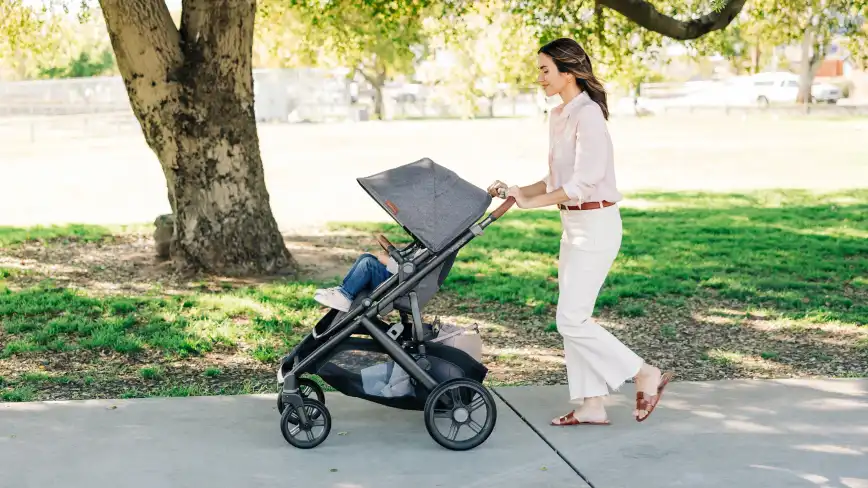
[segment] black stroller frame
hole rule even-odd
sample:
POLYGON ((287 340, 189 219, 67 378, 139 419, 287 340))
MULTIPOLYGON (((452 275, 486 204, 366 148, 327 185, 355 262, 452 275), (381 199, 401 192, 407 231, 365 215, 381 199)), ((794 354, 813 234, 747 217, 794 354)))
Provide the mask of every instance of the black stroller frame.
MULTIPOLYGON (((314 365, 328 356, 340 344, 354 335, 368 335, 383 353, 387 354, 416 384, 424 399, 425 423, 430 435, 441 445, 452 450, 472 449, 483 443, 493 431, 496 420, 496 403, 481 382, 487 370, 464 352, 447 346, 426 344, 429 334, 423 325, 419 300, 415 288, 428 276, 457 255, 458 251, 483 233, 484 229, 504 215, 516 201, 510 198, 479 222, 477 218, 463 232, 442 242, 434 252, 397 218, 400 225, 413 237, 413 241, 402 249, 398 249, 382 233, 376 236, 379 244, 398 265, 398 272, 367 295, 359 297, 348 312, 341 316, 334 309, 282 360, 278 372, 278 381, 283 383, 278 399, 278 407, 281 412, 281 430, 286 440, 295 447, 306 449, 316 447, 325 440, 331 428, 331 419, 321 387, 311 380, 299 376, 310 372, 314 365), (478 366, 482 371, 478 381, 469 377, 453 377, 440 382, 430 373, 431 365, 427 352, 434 347, 450 349, 449 354, 478 366), (403 297, 409 298, 410 310, 400 310, 402 321, 386 330, 389 325, 380 320, 379 316, 394 309, 395 302, 403 297), (457 441, 458 430, 466 426, 476 434, 467 440, 457 441), (448 435, 439 431, 435 424, 437 418, 451 421, 448 435), (486 420, 480 424, 471 415, 482 406, 486 406, 486 420), (410 338, 400 332, 404 325, 410 326, 410 338), (305 390, 314 390, 317 399, 309 397, 305 390), (314 434, 315 427, 322 427, 322 434, 314 434), (325 320, 325 330, 317 330, 325 320), (301 433, 307 436, 303 439, 296 438, 301 433), (398 342, 399 337, 405 339, 402 344, 398 342), (420 250, 418 255, 407 257, 420 250)), ((454 180, 457 176, 425 159, 402 167, 437 171, 441 179, 445 173, 454 180)), ((397 209, 391 201, 377 201, 395 217, 397 209)), ((491 198, 485 192, 486 203, 490 204, 491 198)), ((471 187, 470 191, 485 191, 471 187)), ((476 198, 483 199, 477 192, 476 198)))

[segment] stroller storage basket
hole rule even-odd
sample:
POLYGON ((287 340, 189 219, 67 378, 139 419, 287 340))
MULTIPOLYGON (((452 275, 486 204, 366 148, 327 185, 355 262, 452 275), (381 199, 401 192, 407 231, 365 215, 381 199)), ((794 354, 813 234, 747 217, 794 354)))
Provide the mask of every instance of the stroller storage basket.
MULTIPOLYGON (((375 340, 357 337, 352 337, 343 341, 320 360, 315 362, 307 373, 318 375, 328 384, 345 395, 363 399, 394 408, 419 411, 423 410, 429 392, 401 369, 375 340)), ((430 364, 429 374, 439 383, 452 379, 465 378, 482 383, 488 373, 487 368, 459 349, 437 343, 428 343, 426 347, 426 358, 430 364)))

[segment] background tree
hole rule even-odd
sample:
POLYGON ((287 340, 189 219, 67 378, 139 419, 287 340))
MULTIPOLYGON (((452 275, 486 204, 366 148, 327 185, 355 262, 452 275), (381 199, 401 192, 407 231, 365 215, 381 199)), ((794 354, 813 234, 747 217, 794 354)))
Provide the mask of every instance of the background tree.
POLYGON ((254 28, 253 63, 254 68, 273 68, 277 69, 294 68, 317 65, 319 61, 317 54, 311 49, 316 46, 305 38, 310 28, 304 20, 303 12, 289 7, 288 2, 277 0, 265 0, 259 2, 256 22, 254 28))
POLYGON ((56 14, 63 12, 59 10, 53 11, 47 6, 40 8, 25 3, 21 0, 5 0, 0 3, 0 78, 16 79, 21 80, 38 76, 40 64, 50 60, 60 47, 61 25, 56 14))
MULTIPOLYGON (((811 102, 811 89, 816 73, 828 53, 832 41, 839 36, 849 37, 851 41, 858 43, 866 34, 864 27, 865 18, 868 13, 868 0, 753 0, 744 11, 734 27, 737 33, 744 32, 749 39, 761 40, 768 47, 801 45, 801 59, 799 65, 800 84, 797 102, 806 103, 811 102)), ((726 34, 717 33, 702 41, 725 38, 726 34)))
MULTIPOLYGON (((383 90, 387 81, 399 75, 411 75, 417 60, 424 56, 426 44, 423 25, 425 18, 436 15, 448 7, 446 3, 413 1, 375 2, 364 0, 339 0, 327 2, 316 0, 291 0, 285 10, 305 19, 301 37, 304 41, 302 47, 321 66, 351 68, 353 78, 357 72, 370 84, 374 92, 374 116, 382 120, 385 112, 383 90)), ((283 10, 277 5, 273 5, 274 11, 283 10)))
POLYGON ((449 93, 451 100, 458 100, 460 104, 459 111, 463 116, 474 116, 480 109, 479 100, 487 100, 488 116, 493 117, 496 98, 500 95, 513 97, 520 90, 532 86, 536 77, 533 61, 539 45, 534 29, 506 10, 507 3, 503 0, 480 0, 462 14, 459 19, 447 18, 432 19, 426 25, 429 36, 429 48, 433 54, 431 62, 426 64, 424 75, 427 83, 435 85, 449 93))

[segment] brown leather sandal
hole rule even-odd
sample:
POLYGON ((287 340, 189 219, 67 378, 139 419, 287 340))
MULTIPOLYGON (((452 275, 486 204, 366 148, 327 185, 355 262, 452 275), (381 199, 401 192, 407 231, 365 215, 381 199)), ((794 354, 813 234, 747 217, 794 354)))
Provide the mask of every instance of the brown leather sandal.
POLYGON ((670 371, 661 376, 660 382, 658 386, 656 395, 652 395, 646 398, 644 392, 637 392, 636 401, 636 410, 645 411, 645 415, 642 417, 637 416, 636 420, 641 423, 649 417, 659 403, 665 388, 674 376, 670 371))
POLYGON ((587 422, 578 420, 574 415, 575 411, 572 411, 566 415, 560 417, 556 419, 552 420, 551 425, 556 426, 563 426, 586 425, 597 425, 601 426, 606 425, 610 425, 609 420, 598 422, 587 422))

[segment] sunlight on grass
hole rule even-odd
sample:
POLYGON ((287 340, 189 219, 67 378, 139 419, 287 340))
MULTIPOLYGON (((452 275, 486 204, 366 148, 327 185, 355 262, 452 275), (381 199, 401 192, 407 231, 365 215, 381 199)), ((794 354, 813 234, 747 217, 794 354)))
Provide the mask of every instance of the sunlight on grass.
POLYGON ((251 287, 220 294, 193 293, 181 296, 111 297, 89 297, 84 291, 42 286, 21 291, 0 293, 0 319, 8 337, 0 357, 42 352, 87 349, 133 354, 146 350, 156 350, 181 357, 193 354, 200 354, 219 348, 238 348, 245 345, 258 352, 253 355, 267 361, 286 352, 320 316, 319 306, 311 298, 313 284, 292 283, 287 285, 273 284, 261 288, 251 287))
POLYGON ((49 241, 53 240, 70 241, 81 241, 94 242, 102 240, 112 235, 112 231, 106 227, 87 225, 66 225, 62 226, 37 226, 29 228, 7 227, 0 227, 0 248, 7 247, 31 241, 49 241))
MULTIPOLYGON (((651 208, 622 207, 625 234, 623 246, 597 302, 597 311, 608 309, 625 316, 640 316, 650 301, 676 305, 687 299, 698 298, 733 301, 746 308, 767 310, 777 316, 809 321, 831 321, 868 326, 868 295, 865 277, 868 273, 868 189, 821 194, 797 190, 771 190, 739 194, 718 194, 694 192, 630 194, 630 201, 648 201, 657 205, 651 208)), ((561 229, 558 213, 553 211, 512 211, 463 249, 443 288, 464 297, 526 306, 530 303, 557 304, 556 268, 561 229)), ((344 229, 385 233, 392 241, 407 235, 394 224, 345 224, 344 229)))

